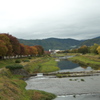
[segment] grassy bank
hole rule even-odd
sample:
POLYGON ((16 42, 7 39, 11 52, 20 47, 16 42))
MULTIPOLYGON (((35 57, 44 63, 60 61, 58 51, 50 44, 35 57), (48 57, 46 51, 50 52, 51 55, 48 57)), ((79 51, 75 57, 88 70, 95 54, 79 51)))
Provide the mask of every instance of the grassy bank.
POLYGON ((98 70, 99 69, 100 71, 100 57, 96 55, 90 55, 86 54, 88 55, 81 55, 70 58, 68 59, 74 62, 79 63, 84 67, 85 66, 91 66, 93 69, 98 70))
POLYGON ((16 59, 9 59, 5 60, 0 60, 0 68, 2 68, 8 65, 13 64, 14 64, 16 59))
POLYGON ((66 56, 68 54, 66 53, 56 53, 55 56, 58 57, 66 56))
POLYGON ((23 76, 19 75, 15 75, 10 72, 10 70, 6 69, 5 66, 12 65, 12 64, 16 64, 16 60, 21 62, 19 63, 24 66, 26 66, 23 68, 31 74, 35 73, 36 72, 48 72, 55 71, 59 69, 57 66, 56 68, 57 64, 53 58, 49 57, 38 57, 34 58, 34 56, 32 59, 24 58, 16 59, 0 60, 0 69, 1 67, 0 72, 0 100, 51 100, 55 98, 56 96, 54 94, 45 92, 44 91, 34 90, 26 90, 25 88, 27 84, 22 80, 23 76))
POLYGON ((32 63, 28 64, 29 65, 25 67, 25 71, 26 69, 30 74, 35 73, 46 73, 56 71, 60 69, 57 67, 57 63, 54 58, 50 57, 42 57, 42 58, 32 63))
POLYGON ((20 64, 24 65, 28 63, 26 62, 22 62, 25 60, 29 60, 30 61, 35 59, 33 56, 32 59, 29 59, 28 57, 26 58, 22 58, 10 59, 6 59, 0 60, 0 68, 2 68, 9 65, 14 64, 17 62, 15 61, 20 61, 20 64))
POLYGON ((2 68, 4 69, 0 70, 0 100, 51 100, 56 97, 56 96, 50 93, 45 92, 43 91, 31 90, 27 90, 25 89, 26 85, 26 84, 22 79, 21 81, 22 76, 18 75, 12 75, 12 74, 8 69, 2 68))

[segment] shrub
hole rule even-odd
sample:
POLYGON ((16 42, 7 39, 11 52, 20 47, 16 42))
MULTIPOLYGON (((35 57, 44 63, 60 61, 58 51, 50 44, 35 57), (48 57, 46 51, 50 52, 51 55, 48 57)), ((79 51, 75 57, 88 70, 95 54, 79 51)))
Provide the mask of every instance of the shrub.
POLYGON ((28 57, 28 59, 33 59, 30 57, 28 57))
POLYGON ((66 74, 56 74, 56 75, 58 78, 67 77, 66 74))
POLYGON ((79 79, 68 79, 71 81, 77 81, 79 79))
POLYGON ((72 79, 68 79, 71 81, 72 81, 72 79))
POLYGON ((23 68, 23 65, 17 64, 13 64, 15 65, 9 65, 5 67, 9 69, 12 70, 19 69, 23 68))
POLYGON ((55 75, 59 78, 62 78, 62 74, 57 74, 55 75))
POLYGON ((66 72, 66 74, 70 74, 70 72, 66 72))
POLYGON ((83 79, 81 79, 81 81, 86 81, 83 79))
POLYGON ((27 60, 23 60, 23 62, 30 62, 30 61, 26 59, 27 60))
POLYGON ((16 60, 15 63, 21 63, 21 61, 20 60, 16 60))
POLYGON ((76 82, 78 79, 75 79, 76 82))

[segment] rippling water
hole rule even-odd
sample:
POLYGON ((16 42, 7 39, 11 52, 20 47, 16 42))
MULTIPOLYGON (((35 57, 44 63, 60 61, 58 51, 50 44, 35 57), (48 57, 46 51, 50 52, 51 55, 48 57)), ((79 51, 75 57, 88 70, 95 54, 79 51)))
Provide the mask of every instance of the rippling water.
MULTIPOLYGON (((41 90, 53 93, 57 95, 57 98, 53 100, 100 100, 100 94, 95 94, 100 92, 100 76, 83 77, 79 77, 75 78, 76 77, 64 78, 54 78, 54 76, 43 76, 42 72, 41 74, 40 72, 37 76, 33 77, 31 77, 27 80, 26 81, 27 84, 26 89, 30 89, 41 90), (69 94, 74 94, 75 92, 75 94, 82 93, 82 95, 66 95, 69 94), (83 82, 80 80, 82 79, 86 80, 83 82), (89 93, 95 93, 93 94, 87 94, 89 93), (74 81, 70 81, 70 79, 72 80, 74 81), (77 81, 74 80, 78 79, 77 80, 77 81), (83 93, 88 93, 86 94, 83 93)), ((70 61, 66 60, 62 60, 58 62, 58 66, 59 66, 61 70, 59 71, 81 71, 92 70, 91 67, 87 67, 87 66, 82 67, 79 65, 70 61)))
POLYGON ((73 95, 63 96, 59 96, 55 99, 53 100, 100 100, 100 94, 86 94, 82 95, 73 95))

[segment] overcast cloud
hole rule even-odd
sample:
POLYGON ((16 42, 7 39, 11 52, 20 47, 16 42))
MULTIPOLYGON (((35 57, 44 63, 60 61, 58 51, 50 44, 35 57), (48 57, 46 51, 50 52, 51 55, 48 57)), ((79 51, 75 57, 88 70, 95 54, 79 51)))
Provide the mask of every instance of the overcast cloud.
POLYGON ((100 0, 0 0, 0 33, 8 33, 18 38, 29 39, 40 39, 53 37, 62 38, 67 38, 82 39, 86 39, 95 37, 100 36, 100 0))

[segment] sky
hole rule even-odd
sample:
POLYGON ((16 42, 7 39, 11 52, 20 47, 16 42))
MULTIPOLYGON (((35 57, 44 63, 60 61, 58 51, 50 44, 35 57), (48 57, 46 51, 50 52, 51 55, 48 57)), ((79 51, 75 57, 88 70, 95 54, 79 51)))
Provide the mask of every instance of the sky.
POLYGON ((57 38, 71 38, 80 40, 83 39, 88 39, 100 36, 100 0, 0 0, 0 33, 8 33, 18 38, 23 39, 42 39, 54 37, 57 38))

